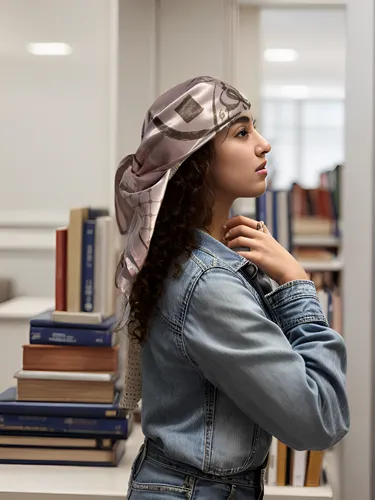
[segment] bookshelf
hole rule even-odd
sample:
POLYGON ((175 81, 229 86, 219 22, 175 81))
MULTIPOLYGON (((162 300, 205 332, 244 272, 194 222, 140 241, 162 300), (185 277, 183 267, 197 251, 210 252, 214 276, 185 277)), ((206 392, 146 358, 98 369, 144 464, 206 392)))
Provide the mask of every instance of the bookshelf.
MULTIPOLYGON (((281 190, 275 189, 270 185, 265 194, 255 200, 255 219, 264 221, 274 238, 294 255, 315 285, 325 315, 331 327, 342 334, 342 310, 341 277, 344 266, 344 260, 342 252, 342 236, 340 190, 343 166, 339 165, 331 170, 321 173, 320 184, 312 188, 306 188, 296 183, 288 189, 281 190)), ((305 466, 305 479, 298 473, 291 479, 289 470, 285 471, 283 464, 285 459, 283 449, 271 447, 269 465, 266 478, 265 498, 269 500, 279 498, 291 499, 322 498, 335 498, 337 487, 332 477, 328 460, 324 459, 324 463, 319 465, 326 474, 321 474, 320 486, 314 486, 319 483, 319 479, 313 482, 314 487, 301 487, 307 479, 307 468, 302 461, 305 457, 292 454, 290 460, 295 460, 294 464, 298 464, 297 471, 305 466), (294 482, 299 486, 290 486, 294 482), (329 484, 325 484, 327 479, 329 484)))

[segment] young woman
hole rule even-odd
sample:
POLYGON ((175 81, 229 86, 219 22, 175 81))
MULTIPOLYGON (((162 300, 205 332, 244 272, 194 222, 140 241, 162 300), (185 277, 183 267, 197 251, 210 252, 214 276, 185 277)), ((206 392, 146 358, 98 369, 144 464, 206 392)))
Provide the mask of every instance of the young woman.
POLYGON ((346 353, 343 338, 329 327, 318 300, 315 288, 298 262, 274 239, 262 222, 243 217, 228 218, 230 207, 237 197, 259 197, 266 189, 268 142, 255 130, 249 102, 234 88, 213 78, 201 77, 180 84, 158 98, 147 114, 138 151, 120 164, 116 177, 116 210, 119 230, 128 235, 127 244, 118 267, 117 283, 128 301, 127 323, 130 337, 128 366, 130 375, 126 382, 124 405, 131 409, 142 396, 142 422, 145 441, 133 466, 128 496, 132 500, 184 499, 205 500, 257 500, 263 497, 264 473, 272 435, 296 450, 326 449, 342 439, 349 429, 349 413, 345 387, 346 353), (138 361, 139 354, 142 368, 142 393, 138 361), (274 290, 270 277, 279 285, 274 290))

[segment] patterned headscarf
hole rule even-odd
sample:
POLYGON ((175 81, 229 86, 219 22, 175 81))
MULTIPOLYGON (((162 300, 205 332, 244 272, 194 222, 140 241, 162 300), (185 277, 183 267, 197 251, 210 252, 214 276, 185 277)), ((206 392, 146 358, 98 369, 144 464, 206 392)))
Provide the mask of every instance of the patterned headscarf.
MULTIPOLYGON (((209 77, 199 77, 179 84, 160 96, 149 109, 143 125, 141 143, 136 153, 128 156, 120 163, 115 178, 115 203, 117 223, 121 234, 128 234, 128 239, 117 270, 116 281, 118 288, 128 297, 131 290, 131 286, 146 260, 157 218, 168 183, 183 161, 200 148, 244 112, 250 109, 250 103, 238 90, 219 80, 209 77)), ((129 343, 128 348, 123 406, 132 410, 140 398, 140 375, 139 352, 133 343, 129 343)))

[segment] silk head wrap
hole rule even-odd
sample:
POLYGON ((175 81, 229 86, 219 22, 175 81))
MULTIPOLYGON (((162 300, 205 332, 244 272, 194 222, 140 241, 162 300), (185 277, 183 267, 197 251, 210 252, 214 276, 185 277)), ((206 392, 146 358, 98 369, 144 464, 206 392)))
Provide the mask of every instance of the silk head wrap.
MULTIPOLYGON (((128 156, 120 163, 115 176, 115 204, 117 224, 121 234, 127 234, 127 242, 117 269, 116 278, 117 286, 125 296, 126 301, 136 277, 146 260, 159 210, 169 181, 182 163, 191 155, 242 114, 250 109, 250 103, 238 90, 220 80, 210 77, 199 77, 184 82, 172 88, 160 96, 148 111, 143 125, 141 142, 136 153, 128 156)), ((121 405, 130 410, 136 407, 141 395, 140 346, 128 341, 125 368, 125 386, 121 405)))

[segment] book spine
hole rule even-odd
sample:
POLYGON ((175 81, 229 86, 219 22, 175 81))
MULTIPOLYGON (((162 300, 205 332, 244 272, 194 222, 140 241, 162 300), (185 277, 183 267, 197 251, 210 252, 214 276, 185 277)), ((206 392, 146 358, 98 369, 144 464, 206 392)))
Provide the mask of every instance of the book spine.
POLYGON ((29 337, 30 344, 63 345, 90 346, 103 346, 108 347, 113 346, 116 342, 116 334, 112 331, 108 330, 68 329, 59 329, 47 327, 37 327, 31 326, 29 337))
POLYGON ((55 268, 55 309, 61 311, 66 310, 67 306, 67 242, 68 228, 58 228, 56 231, 56 245, 55 268))
POLYGON ((272 195, 272 208, 273 228, 273 232, 272 234, 274 238, 278 241, 279 237, 278 218, 278 192, 273 190, 272 195))
POLYGON ((68 230, 67 255, 67 310, 73 312, 79 312, 81 308, 81 303, 82 255, 82 230, 83 222, 87 219, 88 211, 88 207, 83 208, 70 209, 70 214, 68 230))
POLYGON ((55 417, 65 417, 68 413, 70 418, 96 418, 117 419, 126 418, 127 412, 124 408, 112 407, 112 408, 105 404, 95 405, 86 404, 84 405, 75 405, 71 403, 66 404, 64 403, 36 403, 17 401, 17 404, 10 405, 6 403, 0 403, 0 415, 11 415, 40 416, 40 414, 55 417))
POLYGON ((112 217, 98 217, 96 221, 95 248, 94 269, 95 267, 94 280, 94 311, 101 313, 105 316, 110 316, 114 314, 115 308, 115 296, 114 291, 115 289, 113 277, 115 273, 114 232, 114 222, 112 217))
POLYGON ((9 432, 14 431, 45 432, 59 434, 74 433, 75 435, 80 434, 84 435, 93 434, 120 436, 124 438, 128 436, 128 419, 105 419, 61 417, 45 416, 26 416, 7 414, 0 414, 0 430, 9 432))
POLYGON ((92 312, 94 308, 94 273, 95 231, 95 220, 86 220, 83 224, 82 249, 82 271, 81 294, 81 310, 85 312, 92 312))
POLYGON ((257 198, 256 199, 256 218, 258 221, 262 221, 267 225, 266 201, 266 195, 264 194, 257 198))

